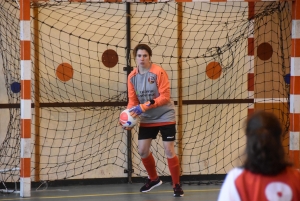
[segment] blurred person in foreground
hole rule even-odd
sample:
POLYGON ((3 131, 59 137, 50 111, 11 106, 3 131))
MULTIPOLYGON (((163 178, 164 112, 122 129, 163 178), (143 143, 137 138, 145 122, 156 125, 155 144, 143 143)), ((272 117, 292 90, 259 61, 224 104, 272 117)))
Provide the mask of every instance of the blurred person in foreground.
POLYGON ((234 168, 230 171, 228 173, 220 191, 218 201, 300 201, 300 171, 292 167, 292 164, 287 161, 283 146, 281 141, 283 132, 282 131, 281 124, 278 119, 274 114, 263 111, 258 111, 249 118, 246 123, 246 158, 241 168, 234 168))

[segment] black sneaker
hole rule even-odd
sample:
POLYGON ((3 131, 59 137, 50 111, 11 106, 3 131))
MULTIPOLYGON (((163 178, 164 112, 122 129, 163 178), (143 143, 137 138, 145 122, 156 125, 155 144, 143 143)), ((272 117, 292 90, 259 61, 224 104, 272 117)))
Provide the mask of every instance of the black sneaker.
POLYGON ((152 190, 154 188, 162 184, 162 182, 159 178, 159 177, 155 180, 151 181, 149 178, 147 179, 145 184, 143 184, 145 185, 141 187, 140 192, 148 192, 152 190))
POLYGON ((180 185, 181 184, 175 184, 175 188, 173 188, 174 192, 174 197, 183 197, 184 195, 184 193, 180 185))

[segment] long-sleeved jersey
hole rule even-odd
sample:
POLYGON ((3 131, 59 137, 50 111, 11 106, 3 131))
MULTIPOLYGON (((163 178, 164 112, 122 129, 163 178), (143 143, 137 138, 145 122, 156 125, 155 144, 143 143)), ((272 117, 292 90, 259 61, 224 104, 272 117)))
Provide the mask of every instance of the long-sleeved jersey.
POLYGON ((289 167, 279 174, 275 176, 266 176, 264 175, 251 173, 251 172, 242 168, 235 168, 230 171, 227 175, 220 192, 219 196, 218 201, 300 201, 300 172, 296 169, 289 167))
POLYGON ((129 100, 127 108, 130 108, 139 104, 142 104, 148 101, 153 100, 156 102, 154 104, 150 105, 150 109, 140 115, 140 126, 145 127, 158 126, 162 125, 175 124, 175 111, 174 104, 170 97, 170 85, 167 73, 159 66, 155 64, 152 64, 148 72, 139 75, 138 68, 136 68, 129 74, 128 79, 128 94, 129 100))

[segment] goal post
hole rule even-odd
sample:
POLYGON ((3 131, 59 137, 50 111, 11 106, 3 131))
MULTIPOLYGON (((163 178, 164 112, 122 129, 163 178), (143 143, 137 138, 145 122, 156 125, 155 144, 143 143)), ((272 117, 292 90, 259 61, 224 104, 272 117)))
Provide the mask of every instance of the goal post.
POLYGON ((20 197, 31 197, 31 55, 31 31, 30 13, 31 7, 30 9, 31 0, 20 0, 20 47, 21 81, 21 102, 20 106, 21 116, 21 129, 20 136, 21 134, 20 149, 20 197))
POLYGON ((299 139, 300 131, 300 109, 299 105, 300 99, 300 90, 299 86, 300 82, 300 0, 296 0, 292 2, 292 34, 291 39, 292 37, 291 48, 291 61, 290 84, 290 111, 289 109, 290 115, 290 133, 289 131, 290 138, 289 147, 291 160, 298 169, 300 169, 300 156, 299 152, 300 148, 299 143, 300 145, 300 137, 299 139))

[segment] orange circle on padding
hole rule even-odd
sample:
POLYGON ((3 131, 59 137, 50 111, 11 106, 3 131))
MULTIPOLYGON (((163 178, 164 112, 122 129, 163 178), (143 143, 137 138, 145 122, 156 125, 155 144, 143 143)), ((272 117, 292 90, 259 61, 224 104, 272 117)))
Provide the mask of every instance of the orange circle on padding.
POLYGON ((67 63, 62 63, 57 67, 56 71, 56 75, 60 80, 65 82, 68 81, 73 78, 73 69, 71 65, 67 63))
POLYGON ((222 68, 218 62, 213 62, 209 63, 206 67, 206 75, 211 79, 216 79, 220 77, 222 72, 222 68))

